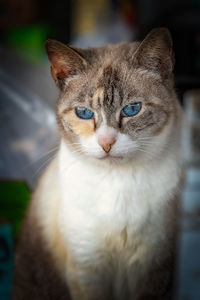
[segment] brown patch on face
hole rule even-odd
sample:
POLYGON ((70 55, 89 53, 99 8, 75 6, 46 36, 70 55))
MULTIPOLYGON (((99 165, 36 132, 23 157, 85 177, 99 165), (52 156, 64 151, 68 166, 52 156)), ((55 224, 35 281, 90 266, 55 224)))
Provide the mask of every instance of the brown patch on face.
POLYGON ((90 102, 93 103, 91 102, 95 102, 97 103, 102 102, 104 94, 104 90, 103 87, 98 87, 96 91, 94 93, 89 99, 90 102))
POLYGON ((81 119, 77 117, 74 110, 73 109, 65 113, 63 117, 65 121, 66 121, 69 123, 70 127, 76 135, 87 138, 88 137, 92 136, 94 133, 95 128, 95 124, 94 119, 87 120, 81 119))
POLYGON ((102 87, 99 87, 97 90, 97 98, 99 102, 103 97, 103 94, 104 92, 102 87))

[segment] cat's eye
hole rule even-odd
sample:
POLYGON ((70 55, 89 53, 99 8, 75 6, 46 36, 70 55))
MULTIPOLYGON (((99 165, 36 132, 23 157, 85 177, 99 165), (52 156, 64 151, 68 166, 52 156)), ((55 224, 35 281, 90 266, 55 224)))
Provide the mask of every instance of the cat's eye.
POLYGON ((84 119, 92 119, 94 115, 94 112, 93 112, 85 107, 76 107, 75 110, 76 113, 79 118, 84 119))
POLYGON ((141 103, 132 103, 130 104, 125 106, 122 110, 122 117, 130 117, 134 116, 140 111, 142 106, 141 103))

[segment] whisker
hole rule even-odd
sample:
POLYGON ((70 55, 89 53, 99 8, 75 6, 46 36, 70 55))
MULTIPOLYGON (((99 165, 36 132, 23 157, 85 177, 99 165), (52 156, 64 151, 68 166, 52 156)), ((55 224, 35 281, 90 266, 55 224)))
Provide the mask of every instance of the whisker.
POLYGON ((28 163, 24 166, 24 170, 29 169, 31 167, 32 167, 41 161, 45 159, 46 161, 46 158, 50 158, 57 153, 57 151, 59 148, 59 146, 55 146, 57 147, 54 147, 50 150, 46 152, 41 155, 38 155, 38 157, 35 156, 32 161, 28 163))
POLYGON ((153 146, 157 148, 157 149, 164 150, 164 149, 171 150, 171 148, 172 144, 167 144, 163 146, 162 144, 162 146, 156 143, 145 142, 144 144, 143 142, 139 144, 141 145, 139 146, 144 146, 148 147, 149 146, 153 146))
POLYGON ((82 145, 80 142, 78 143, 67 143, 65 144, 69 146, 72 145, 82 145))
POLYGON ((155 158, 156 156, 153 152, 145 151, 145 150, 138 147, 137 150, 141 152, 143 152, 149 155, 150 158, 155 158))
MULTIPOLYGON (((59 145, 55 147, 43 154, 38 156, 35 160, 35 163, 36 162, 42 159, 51 154, 59 149, 59 145)), ((34 161, 32 162, 33 164, 34 162, 34 161)))
POLYGON ((129 151, 130 149, 134 149, 132 150, 136 149, 137 145, 122 145, 124 146, 119 146, 117 147, 116 145, 114 149, 117 150, 125 150, 129 151))
POLYGON ((37 175, 38 177, 38 175, 48 164, 52 159, 53 161, 53 159, 56 155, 56 154, 50 157, 40 165, 40 166, 35 172, 33 175, 33 177, 34 179, 37 175))
POLYGON ((81 149, 77 149, 73 151, 71 151, 71 155, 72 154, 78 153, 81 154, 81 149))

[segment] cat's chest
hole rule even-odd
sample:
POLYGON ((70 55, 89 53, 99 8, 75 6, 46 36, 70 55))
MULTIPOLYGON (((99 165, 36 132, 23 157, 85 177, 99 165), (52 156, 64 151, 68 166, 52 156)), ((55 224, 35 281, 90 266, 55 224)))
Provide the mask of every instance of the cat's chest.
POLYGON ((87 216, 87 223, 93 220, 94 222, 100 219, 105 222, 109 219, 109 220, 118 218, 118 222, 125 222, 125 219, 129 219, 133 209, 136 211, 137 202, 140 201, 140 205, 142 206, 142 197, 144 192, 143 185, 135 182, 133 176, 128 172, 113 172, 105 171, 99 172, 98 168, 95 174, 95 170, 83 170, 81 165, 77 166, 74 166, 70 173, 64 173, 60 181, 61 183, 61 192, 62 198, 61 203, 63 210, 70 212, 70 219, 75 219, 79 222, 81 222, 81 217, 87 216))
POLYGON ((82 159, 78 159, 61 147, 59 158, 59 168, 58 179, 60 188, 59 221, 61 233, 64 241, 72 247, 74 252, 95 253, 107 240, 112 240, 115 245, 129 239, 132 243, 134 237, 139 237, 148 244, 152 244, 154 239, 161 240, 164 233, 164 214, 166 216, 167 204, 174 191, 179 179, 179 175, 177 166, 174 160, 167 156, 158 166, 157 162, 135 168, 133 162, 127 165, 108 167, 103 168, 82 159))
POLYGON ((145 182, 146 179, 143 173, 137 175, 133 173, 130 167, 126 170, 108 171, 100 171, 94 168, 84 169, 83 164, 76 163, 66 173, 62 172, 62 176, 60 176, 61 195, 60 212, 60 219, 63 236, 73 244, 75 249, 77 244, 83 243, 86 247, 92 244, 95 249, 100 244, 105 243, 109 240, 116 244, 123 243, 137 232, 141 230, 144 225, 149 221, 150 224, 151 219, 156 217, 157 212, 157 208, 161 192, 158 188, 154 190, 154 183, 145 182))

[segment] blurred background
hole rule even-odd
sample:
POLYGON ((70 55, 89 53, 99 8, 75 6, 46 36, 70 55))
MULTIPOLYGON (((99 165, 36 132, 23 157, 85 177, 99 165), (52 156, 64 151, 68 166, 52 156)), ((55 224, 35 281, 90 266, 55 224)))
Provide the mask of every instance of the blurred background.
POLYGON ((108 43, 115 43, 126 40, 131 41, 143 39, 152 28, 163 26, 168 27, 172 34, 176 61, 175 70, 176 87, 179 98, 185 109, 190 126, 183 134, 183 145, 186 164, 186 184, 183 193, 183 205, 182 220, 180 224, 180 234, 178 242, 177 267, 175 286, 175 299, 200 299, 200 261, 199 257, 200 249, 200 211, 199 188, 200 174, 199 167, 200 163, 199 158, 200 143, 199 138, 200 90, 200 0, 170 0, 166 1, 152 0, 48 0, 0 0, 0 196, 0 299, 5 300, 10 299, 12 279, 13 251, 13 242, 17 238, 23 216, 30 198, 30 194, 41 172, 52 158, 59 146, 59 139, 54 112, 58 93, 50 76, 49 65, 44 49, 44 43, 47 38, 53 38, 65 43, 81 47, 96 46, 108 43))

